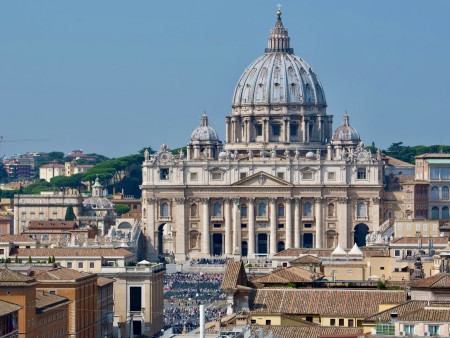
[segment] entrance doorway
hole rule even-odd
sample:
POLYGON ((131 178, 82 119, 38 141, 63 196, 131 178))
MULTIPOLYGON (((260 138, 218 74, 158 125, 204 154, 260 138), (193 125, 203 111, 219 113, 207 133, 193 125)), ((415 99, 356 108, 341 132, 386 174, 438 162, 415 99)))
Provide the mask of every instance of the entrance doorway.
POLYGON ((359 223, 361 224, 357 224, 354 229, 354 242, 360 247, 366 246, 366 237, 369 231, 369 229, 367 225, 363 223, 359 223))
POLYGON ((247 255, 248 257, 248 245, 246 241, 242 241, 241 245, 242 251, 242 256, 246 257, 247 255))
POLYGON ((268 235, 264 233, 261 233, 257 235, 257 253, 260 254, 267 254, 268 252, 268 235))
POLYGON ((305 248, 311 248, 315 247, 312 245, 314 244, 313 241, 314 240, 313 235, 312 233, 304 233, 302 236, 302 247, 305 248))
POLYGON ((222 254, 222 249, 223 245, 222 234, 216 233, 212 235, 212 242, 213 246, 212 249, 212 254, 215 256, 221 256, 222 254))
POLYGON ((164 252, 163 247, 163 237, 164 227, 165 223, 161 224, 160 224, 158 228, 158 236, 157 240, 158 246, 158 255, 162 256, 164 252))

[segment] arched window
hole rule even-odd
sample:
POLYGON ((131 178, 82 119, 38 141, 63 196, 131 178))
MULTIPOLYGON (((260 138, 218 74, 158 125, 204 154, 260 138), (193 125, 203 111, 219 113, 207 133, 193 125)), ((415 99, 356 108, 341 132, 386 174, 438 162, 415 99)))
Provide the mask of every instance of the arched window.
POLYGON ((335 213, 335 207, 333 203, 330 203, 328 206, 328 217, 334 217, 335 213))
POLYGON ((357 205, 357 217, 366 217, 366 206, 364 202, 359 202, 357 205))
POLYGON ((258 217, 259 215, 261 217, 266 216, 266 203, 262 202, 261 201, 258 205, 258 217))
POLYGON ((169 204, 166 202, 162 202, 160 206, 160 216, 163 217, 169 217, 169 204))
POLYGON ((437 186, 433 186, 431 190, 431 198, 434 199, 438 199, 439 197, 439 190, 437 186))
POLYGON ((191 217, 197 217, 198 215, 198 208, 197 204, 193 203, 191 206, 191 217))
POLYGON ((444 199, 448 200, 449 198, 449 188, 448 186, 444 186, 443 188, 442 186, 442 199, 444 199))
POLYGON ((284 217, 285 215, 285 210, 284 205, 280 203, 279 205, 278 203, 278 217, 284 217))
POLYGON ((217 217, 221 216, 222 213, 221 212, 222 204, 219 202, 215 202, 213 206, 213 216, 217 217))
POLYGON ((450 218, 449 215, 449 208, 448 206, 444 206, 442 209, 442 219, 448 219, 450 218))
POLYGON ((434 219, 439 219, 439 208, 437 206, 433 206, 432 209, 431 218, 434 219))
POLYGON ((303 216, 307 217, 311 217, 312 215, 312 204, 310 202, 306 202, 304 205, 303 210, 303 216))
POLYGON ((241 217, 245 217, 243 218, 247 217, 247 208, 246 204, 242 204, 240 207, 241 213, 241 217))

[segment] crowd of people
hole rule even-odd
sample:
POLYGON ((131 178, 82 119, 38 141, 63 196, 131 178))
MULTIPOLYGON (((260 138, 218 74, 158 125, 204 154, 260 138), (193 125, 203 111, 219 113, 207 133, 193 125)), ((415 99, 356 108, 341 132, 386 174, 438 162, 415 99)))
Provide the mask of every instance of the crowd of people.
POLYGON ((165 300, 164 312, 165 328, 173 327, 173 333, 180 333, 184 330, 188 332, 199 327, 199 304, 205 304, 205 315, 206 323, 226 314, 226 306, 225 295, 219 290, 223 275, 217 274, 173 273, 175 274, 166 274, 164 280, 164 302, 165 300))
POLYGON ((211 259, 205 258, 202 258, 198 259, 194 259, 190 261, 191 266, 194 265, 223 265, 231 258, 215 258, 211 259))

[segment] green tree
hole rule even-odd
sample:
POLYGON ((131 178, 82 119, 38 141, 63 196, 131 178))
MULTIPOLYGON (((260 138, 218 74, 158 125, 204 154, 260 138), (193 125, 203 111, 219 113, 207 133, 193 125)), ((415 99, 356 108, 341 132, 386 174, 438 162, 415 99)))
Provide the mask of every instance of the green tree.
POLYGON ((28 263, 31 264, 32 263, 32 259, 30 255, 28 258, 28 263))
POLYGON ((15 257, 15 263, 19 263, 19 259, 17 255, 15 257))
POLYGON ((70 189, 75 189, 79 191, 80 191, 80 187, 82 187, 83 186, 82 181, 84 174, 81 173, 70 176, 58 176, 54 177, 50 180, 50 184, 54 187, 64 192, 66 192, 70 189))
POLYGON ((76 217, 73 210, 73 206, 70 204, 69 204, 66 209, 65 220, 68 221, 73 221, 77 218, 76 217))
POLYGON ((52 263, 52 260, 50 256, 49 255, 47 263, 50 264, 52 263))
POLYGON ((116 204, 114 207, 118 215, 119 216, 120 216, 127 213, 131 210, 130 206, 126 205, 116 204))
POLYGON ((51 258, 51 263, 56 263, 56 260, 54 254, 51 258))
POLYGON ((53 152, 48 153, 49 161, 55 161, 62 162, 64 157, 64 153, 62 152, 57 151, 53 151, 53 152))

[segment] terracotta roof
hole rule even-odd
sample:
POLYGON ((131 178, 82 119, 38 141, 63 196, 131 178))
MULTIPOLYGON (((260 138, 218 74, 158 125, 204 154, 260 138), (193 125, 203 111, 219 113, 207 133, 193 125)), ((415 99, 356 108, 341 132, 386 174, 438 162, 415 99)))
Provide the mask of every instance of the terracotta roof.
POLYGON ((62 164, 54 163, 50 163, 48 164, 42 165, 38 168, 60 168, 62 169, 66 167, 62 164))
POLYGON ((450 302, 426 301, 416 301, 412 300, 414 301, 409 301, 395 307, 373 314, 365 319, 364 322, 389 322, 391 319, 391 313, 397 313, 397 319, 402 319, 407 318, 408 315, 412 313, 416 313, 417 311, 422 309, 431 307, 432 308, 437 307, 445 309, 450 310, 450 302))
POLYGON ((77 248, 71 247, 67 248, 33 248, 29 249, 23 248, 13 249, 10 255, 17 255, 20 257, 52 257, 50 256, 61 257, 73 256, 82 257, 127 257, 135 255, 127 250, 123 248, 89 248, 79 247, 77 248))
POLYGON ((406 291, 380 290, 329 289, 257 289, 252 292, 250 299, 250 310, 254 313, 279 314, 315 314, 323 316, 339 316, 364 318, 378 311, 379 304, 400 304, 406 301, 406 291))
POLYGON ((428 321, 437 322, 446 322, 446 323, 450 322, 450 303, 446 306, 427 306, 417 310, 411 312, 402 316, 397 320, 406 321, 421 321, 430 322, 428 321))
POLYGON ((3 234, 5 235, 0 235, 0 242, 31 242, 36 243, 37 241, 38 240, 34 239, 27 235, 22 234, 18 235, 8 234, 3 234))
POLYGON ((11 303, 3 301, 0 300, 0 317, 13 312, 20 310, 22 307, 16 304, 11 303))
POLYGON ((318 264, 322 261, 321 260, 319 257, 307 254, 308 255, 304 255, 289 262, 292 264, 318 264))
POLYGON ((438 274, 421 280, 415 281, 409 285, 413 288, 444 288, 449 289, 450 287, 450 274, 438 274))
MULTIPOLYGON (((267 337, 271 330, 275 337, 290 338, 317 338, 332 335, 350 335, 363 334, 363 328, 334 327, 324 326, 283 326, 267 325, 263 326, 259 325, 251 325, 252 334, 256 336, 256 334, 261 327, 264 332, 264 337, 267 337)), ((230 331, 243 326, 231 325, 227 325, 220 328, 220 331, 230 331)), ((219 333, 213 325, 212 327, 206 330, 206 333, 211 334, 217 334, 219 333)))
POLYGON ((76 281, 93 277, 98 275, 93 274, 87 274, 79 272, 75 270, 62 267, 58 267, 58 268, 50 270, 32 270, 32 274, 36 276, 36 280, 40 281, 59 280, 76 281))
POLYGON ((229 291, 236 290, 238 285, 247 286, 247 281, 248 281, 243 262, 241 261, 236 261, 230 260, 227 265, 225 271, 220 289, 224 291, 229 291))
POLYGON ((444 153, 428 153, 420 155, 419 155, 414 158, 436 158, 434 159, 443 158, 450 158, 450 154, 444 153))
POLYGON ((73 229, 78 228, 78 223, 75 221, 51 221, 35 220, 30 222, 28 229, 28 230, 39 229, 69 229, 69 230, 73 229))
POLYGON ((422 240, 422 245, 424 246, 428 246, 428 243, 431 238, 433 241, 433 245, 443 245, 443 244, 447 245, 449 241, 449 237, 432 237, 434 238, 428 237, 401 237, 403 238, 398 238, 393 240, 390 244, 418 244, 418 240, 422 240))
POLYGON ((387 155, 383 153, 382 155, 382 159, 386 159, 388 161, 388 165, 397 166, 403 166, 414 167, 414 165, 410 163, 400 160, 391 156, 387 155))
POLYGON ((33 278, 18 272, 10 270, 6 268, 0 270, 0 287, 9 286, 25 286, 32 285, 33 282, 35 282, 35 279, 33 278))
POLYGON ((286 284, 291 282, 296 283, 308 283, 312 282, 313 275, 317 279, 324 276, 313 272, 309 270, 294 266, 289 267, 277 269, 266 275, 258 278, 253 279, 252 282, 256 283, 265 284, 286 284))
POLYGON ((64 305, 70 303, 70 301, 65 297, 60 296, 55 294, 51 294, 47 292, 45 292, 41 290, 37 290, 36 293, 36 309, 38 312, 42 312, 50 308, 54 308, 56 306, 64 305))
POLYGON ((97 281, 97 285, 98 287, 102 287, 115 282, 115 279, 103 277, 102 276, 98 276, 97 281))

